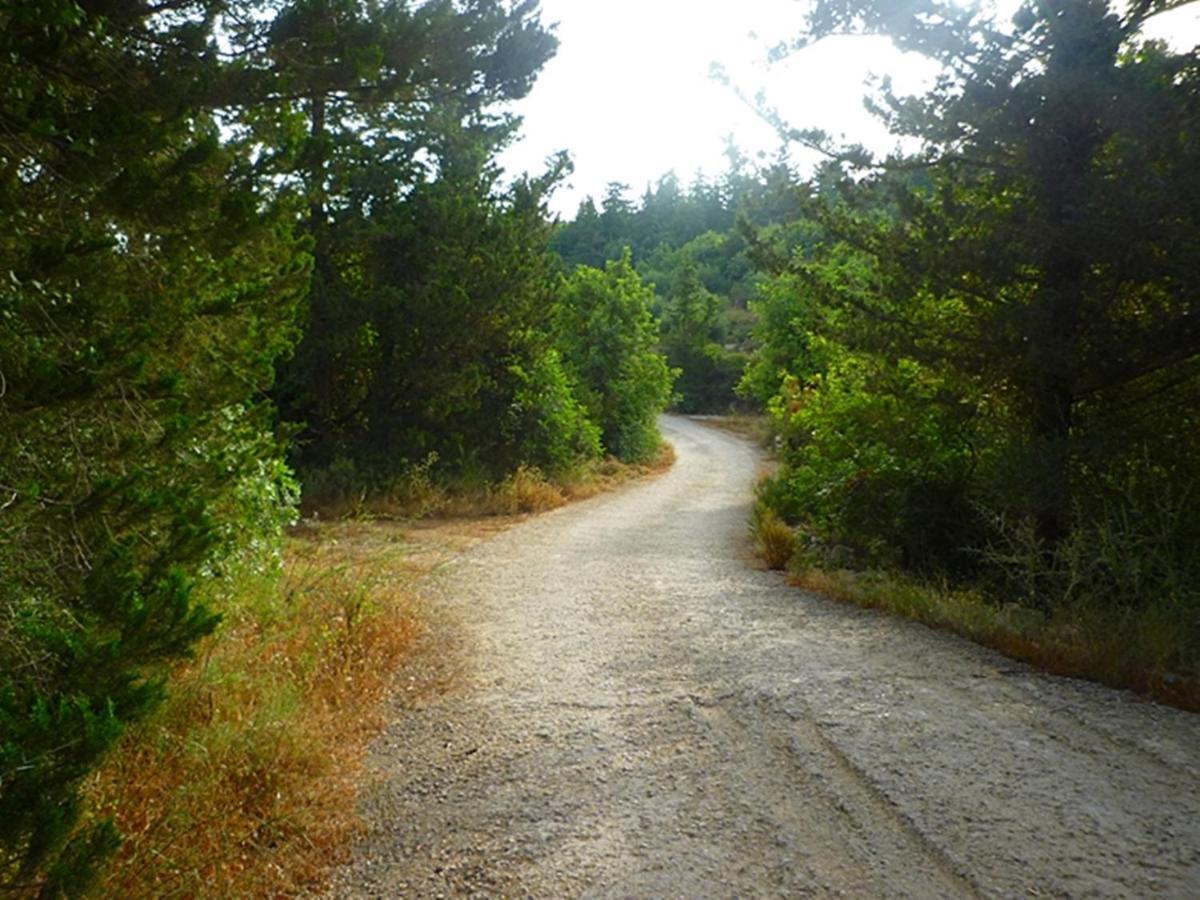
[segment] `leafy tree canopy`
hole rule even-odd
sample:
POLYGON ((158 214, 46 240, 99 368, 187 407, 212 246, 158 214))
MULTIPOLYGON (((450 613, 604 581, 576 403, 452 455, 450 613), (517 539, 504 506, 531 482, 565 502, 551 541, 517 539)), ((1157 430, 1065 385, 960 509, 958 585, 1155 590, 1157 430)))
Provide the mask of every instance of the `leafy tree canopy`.
POLYGON ((925 97, 898 97, 884 81, 872 102, 894 133, 918 137, 924 147, 916 156, 875 162, 854 148, 838 148, 817 132, 792 131, 794 138, 820 148, 846 166, 866 166, 865 177, 843 183, 837 202, 817 197, 807 208, 822 230, 826 253, 785 263, 813 302, 829 311, 817 327, 848 347, 894 359, 906 357, 968 376, 992 413, 1007 416, 1004 476, 1017 509, 1034 517, 1042 540, 1060 541, 1087 478, 1121 465, 1149 442, 1170 460, 1177 427, 1195 427, 1200 329, 1190 301, 1198 288, 1197 219, 1200 209, 1197 58, 1137 39, 1146 18, 1173 4, 1132 3, 1120 14, 1099 0, 1025 4, 1010 25, 987 20, 973 7, 924 0, 899 4, 841 0, 816 3, 797 47, 835 32, 879 33, 943 63, 945 73, 925 97), (1151 434, 1144 417, 1153 409, 1166 433, 1151 434))

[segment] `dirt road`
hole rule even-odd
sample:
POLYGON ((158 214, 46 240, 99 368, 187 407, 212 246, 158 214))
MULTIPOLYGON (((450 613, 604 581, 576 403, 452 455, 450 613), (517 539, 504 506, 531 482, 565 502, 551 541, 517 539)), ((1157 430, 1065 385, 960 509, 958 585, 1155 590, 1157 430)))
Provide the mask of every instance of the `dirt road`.
POLYGON ((679 455, 676 467, 660 478, 529 521, 472 550, 434 580, 428 665, 405 676, 412 684, 449 679, 454 688, 418 705, 398 697, 393 724, 379 743, 372 764, 379 781, 366 804, 370 832, 331 889, 335 896, 731 897, 774 896, 921 897, 1200 897, 1200 717, 1146 704, 1124 693, 1046 676, 953 637, 801 593, 748 563, 745 536, 756 453, 738 439, 684 420, 668 419, 665 428, 679 455))

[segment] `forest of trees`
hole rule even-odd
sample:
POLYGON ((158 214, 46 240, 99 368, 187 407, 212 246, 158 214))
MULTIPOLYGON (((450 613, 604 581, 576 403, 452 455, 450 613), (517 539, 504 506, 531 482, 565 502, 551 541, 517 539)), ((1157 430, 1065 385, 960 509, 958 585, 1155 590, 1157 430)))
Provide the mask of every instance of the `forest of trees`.
MULTIPOLYGON (((818 133, 795 136, 828 152, 837 186, 797 186, 803 227, 789 236, 762 234, 754 257, 775 275, 760 300, 762 348, 745 385, 769 405, 786 439, 785 470, 766 490, 767 501, 793 522, 802 523, 815 553, 836 546, 867 562, 988 580, 996 595, 1050 610, 1065 603, 1102 601, 1128 609, 1162 604, 1195 610, 1200 579, 1195 552, 1200 530, 1185 508, 1200 471, 1195 438, 1200 420, 1200 329, 1196 321, 1200 185, 1196 172, 1200 77, 1196 57, 1136 39, 1143 20, 1167 4, 1135 3, 1122 17, 1102 3, 1082 1, 1024 9, 1006 31, 953 4, 927 4, 921 15, 893 17, 884 3, 817 4, 805 41, 845 29, 889 35, 900 47, 933 56, 948 73, 927 96, 901 99, 883 87, 875 106, 894 133, 918 139, 922 150, 911 156, 871 161, 858 149, 833 147, 818 133)), ((1179 616, 1181 627, 1196 629, 1194 613, 1179 616)))
POLYGON ((699 173, 689 187, 683 187, 674 172, 664 175, 635 202, 627 185, 611 182, 599 206, 590 196, 581 203, 573 220, 558 228, 551 243, 565 265, 599 266, 627 251, 637 271, 654 290, 652 308, 659 322, 660 346, 670 365, 678 371, 673 408, 684 413, 722 413, 755 406, 735 390, 757 342, 751 332, 756 316, 748 309, 764 276, 752 262, 745 226, 764 227, 784 221, 794 206, 789 190, 795 176, 783 161, 756 171, 731 142, 727 148, 728 171, 713 181, 699 173))
POLYGON ((162 698, 170 664, 217 627, 234 573, 272 567, 281 528, 295 516, 297 481, 374 487, 432 460, 443 477, 497 478, 525 464, 553 472, 604 454, 639 460, 658 450, 655 415, 670 399, 672 373, 658 353, 648 294, 623 262, 564 275, 550 251, 546 199, 569 163, 501 185, 494 158, 517 128, 501 105, 525 95, 557 44, 533 3, 188 0, 81 3, 47 0, 0 7, 0 573, 0 885, 51 895, 79 892, 120 838, 109 823, 80 817, 79 783, 127 726, 162 698))
POLYGON ((816 0, 781 56, 833 33, 880 34, 943 65, 943 75, 924 97, 895 96, 885 81, 870 103, 892 132, 919 149, 885 158, 779 123, 791 143, 819 151, 826 161, 806 178, 785 160, 753 166, 730 146, 728 173, 716 180, 663 177, 636 201, 616 182, 564 224, 550 217, 547 200, 572 165, 564 153, 539 173, 507 178, 495 161, 520 126, 504 105, 527 94, 557 44, 533 0, 166 0, 44 0, 0 4, 0 712, 0 888, 79 894, 120 838, 111 824, 83 816, 78 786, 125 729, 161 701, 171 664, 217 628, 236 572, 269 569, 300 500, 387 487, 422 466, 449 482, 492 482, 524 466, 555 474, 607 455, 638 462, 658 450, 657 413, 765 409, 778 436, 781 469, 760 488, 760 505, 793 529, 796 564, 896 570, 971 587, 993 604, 1018 604, 1047 617, 1082 607, 1102 609, 1131 633, 1155 616, 1179 634, 1163 670, 1200 672, 1200 521, 1189 513, 1200 479, 1200 58, 1140 39, 1142 24, 1176 0, 1028 2, 1010 24, 950 0, 816 0))

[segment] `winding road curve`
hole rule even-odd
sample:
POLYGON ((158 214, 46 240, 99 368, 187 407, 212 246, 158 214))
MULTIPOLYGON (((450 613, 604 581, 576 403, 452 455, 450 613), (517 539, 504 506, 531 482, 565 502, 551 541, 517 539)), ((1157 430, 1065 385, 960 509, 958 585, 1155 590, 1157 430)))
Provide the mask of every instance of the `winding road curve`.
POLYGON ((801 593, 748 561, 746 536, 750 489, 759 458, 746 442, 687 420, 667 418, 663 427, 679 453, 676 466, 662 477, 530 520, 473 549, 437 577, 427 601, 434 619, 427 665, 410 680, 453 681, 453 687, 417 704, 399 690, 392 723, 373 753, 375 784, 365 805, 370 830, 331 888, 333 896, 680 897, 823 896, 870 897, 1200 897, 1200 719, 1086 683, 1048 677, 952 636, 801 593))

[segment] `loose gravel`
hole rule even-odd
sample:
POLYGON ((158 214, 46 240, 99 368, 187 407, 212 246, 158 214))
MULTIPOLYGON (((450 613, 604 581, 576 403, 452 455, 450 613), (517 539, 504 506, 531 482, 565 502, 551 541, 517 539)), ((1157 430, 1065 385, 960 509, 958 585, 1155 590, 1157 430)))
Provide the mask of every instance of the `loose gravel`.
POLYGON ((336 873, 330 896, 413 897, 1200 897, 1200 717, 1146 703, 1126 693, 1045 675, 950 635, 798 591, 750 562, 746 539, 751 483, 761 461, 753 447, 734 437, 680 418, 666 418, 663 425, 679 459, 665 476, 533 519, 478 546, 429 581, 430 630, 423 659, 400 677, 391 724, 373 752, 365 815, 370 827, 351 864, 336 873))

